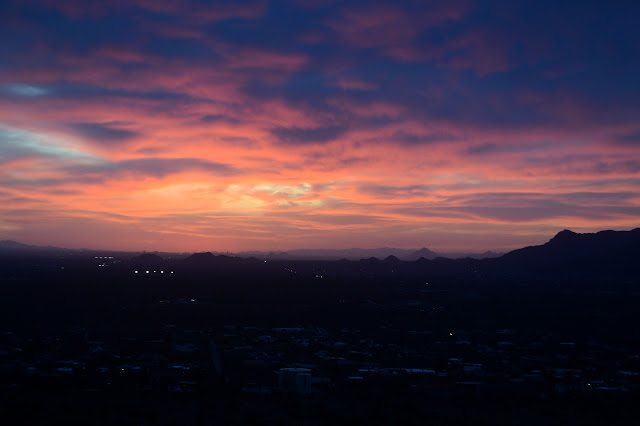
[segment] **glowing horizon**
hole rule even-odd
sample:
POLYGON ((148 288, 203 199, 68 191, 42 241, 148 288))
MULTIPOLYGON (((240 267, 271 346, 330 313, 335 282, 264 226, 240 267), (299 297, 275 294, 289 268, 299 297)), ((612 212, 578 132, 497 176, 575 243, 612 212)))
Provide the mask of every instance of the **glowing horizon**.
POLYGON ((316 0, 216 2, 214 7, 195 1, 158 2, 144 0, 99 2, 32 0, 2 5, 0 67, 0 238, 31 244, 82 248, 184 252, 205 251, 290 250, 300 248, 429 248, 435 251, 503 251, 544 242, 563 229, 581 232, 640 227, 640 34, 633 20, 639 5, 622 2, 616 8, 586 1, 578 14, 568 2, 522 1, 509 3, 452 1, 348 2, 316 0))

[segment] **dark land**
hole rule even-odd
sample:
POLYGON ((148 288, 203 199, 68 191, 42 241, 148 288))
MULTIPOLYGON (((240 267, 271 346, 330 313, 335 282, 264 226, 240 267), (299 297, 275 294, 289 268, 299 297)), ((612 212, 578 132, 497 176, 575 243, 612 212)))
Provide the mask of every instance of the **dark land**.
POLYGON ((640 394, 640 228, 632 231, 579 234, 564 230, 545 245, 517 250, 496 258, 400 260, 396 257, 324 261, 247 258, 201 253, 193 255, 139 254, 35 248, 8 243, 0 244, 0 408, 4 424, 44 425, 49 424, 197 425, 204 424, 524 424, 640 424, 640 409, 635 406, 640 394))

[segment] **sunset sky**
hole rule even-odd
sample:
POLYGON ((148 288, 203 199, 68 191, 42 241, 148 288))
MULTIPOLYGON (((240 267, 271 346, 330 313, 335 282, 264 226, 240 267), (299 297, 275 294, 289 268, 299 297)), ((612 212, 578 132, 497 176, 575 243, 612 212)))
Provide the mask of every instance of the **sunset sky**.
POLYGON ((580 232, 640 227, 640 1, 332 1, 328 0, 250 1, 130 0, 97 1, 63 0, 9 0, 0 2, 0 238, 41 245, 132 250, 200 251, 283 250, 298 248, 427 247, 435 251, 506 250, 544 242, 564 228, 580 232))

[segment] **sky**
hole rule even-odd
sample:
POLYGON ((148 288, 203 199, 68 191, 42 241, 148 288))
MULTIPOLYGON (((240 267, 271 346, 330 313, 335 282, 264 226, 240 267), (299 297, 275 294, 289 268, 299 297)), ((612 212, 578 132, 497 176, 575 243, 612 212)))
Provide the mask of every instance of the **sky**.
POLYGON ((505 250, 542 243, 564 228, 582 232, 640 227, 640 1, 395 1, 263 0, 205 2, 196 0, 11 0, 0 2, 0 238, 41 245, 131 250, 200 251, 285 250, 299 248, 399 247, 452 251, 505 250))

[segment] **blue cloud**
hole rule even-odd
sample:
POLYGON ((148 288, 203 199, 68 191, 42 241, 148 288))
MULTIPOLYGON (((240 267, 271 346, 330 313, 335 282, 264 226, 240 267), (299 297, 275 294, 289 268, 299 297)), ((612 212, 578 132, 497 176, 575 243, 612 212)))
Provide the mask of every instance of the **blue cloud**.
POLYGON ((286 127, 277 127, 270 130, 270 131, 277 139, 280 144, 304 144, 325 143, 330 142, 336 139, 347 131, 349 127, 342 125, 337 125, 335 126, 330 126, 314 128, 286 127))
POLYGON ((47 88, 34 85, 25 84, 19 83, 9 83, 2 86, 2 91, 8 94, 23 97, 39 97, 47 95, 52 92, 47 88))
POLYGON ((117 127, 117 123, 71 123, 68 126, 77 133, 96 142, 105 143, 115 143, 129 140, 138 136, 137 132, 117 127))

